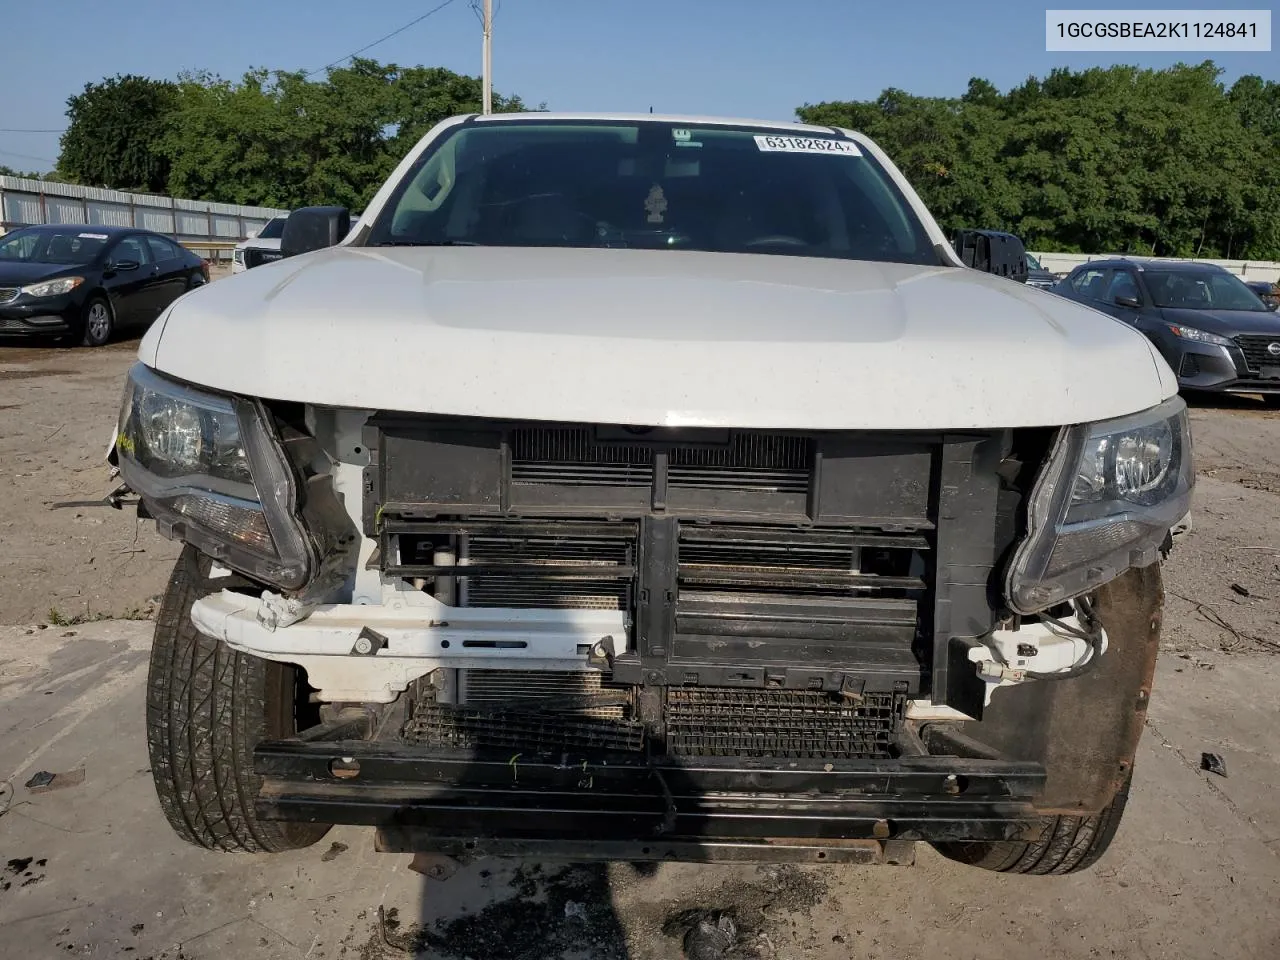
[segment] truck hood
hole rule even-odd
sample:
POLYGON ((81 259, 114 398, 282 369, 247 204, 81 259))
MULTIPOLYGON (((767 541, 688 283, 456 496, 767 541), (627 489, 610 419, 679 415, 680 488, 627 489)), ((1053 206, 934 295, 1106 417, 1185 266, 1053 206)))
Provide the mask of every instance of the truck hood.
POLYGON ((341 246, 263 266, 217 282, 181 298, 141 343, 140 359, 165 374, 225 391, 326 406, 518 419, 660 425, 828 429, 948 429, 1054 425, 1108 418, 1152 407, 1177 391, 1172 373, 1144 337, 1104 314, 1012 281, 968 269, 770 255, 604 249, 458 248, 368 248, 341 246))

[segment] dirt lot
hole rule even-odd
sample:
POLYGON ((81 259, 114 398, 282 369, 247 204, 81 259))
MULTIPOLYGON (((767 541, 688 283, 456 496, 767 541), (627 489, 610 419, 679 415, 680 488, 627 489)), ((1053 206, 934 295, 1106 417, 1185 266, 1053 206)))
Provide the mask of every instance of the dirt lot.
POLYGON ((446 882, 426 881, 407 870, 407 858, 375 854, 367 831, 339 828, 314 849, 276 858, 217 856, 186 847, 167 831, 151 790, 142 725, 142 689, 151 624, 117 619, 147 617, 177 551, 127 510, 53 507, 60 501, 100 497, 112 487, 103 463, 124 376, 137 348, 132 341, 96 351, 0 346, 0 461, 8 492, 0 523, 0 683, 0 865, 0 957, 95 956, 199 960, 220 956, 389 958, 408 955, 485 960, 682 957, 681 937, 692 922, 728 912, 739 929, 733 958, 962 957, 1280 957, 1280 762, 1275 740, 1280 703, 1280 417, 1246 402, 1196 407, 1193 427, 1199 471, 1193 530, 1167 564, 1166 640, 1128 814, 1112 852, 1092 871, 1067 879, 1007 878, 959 867, 922 848, 912 868, 837 869, 665 866, 646 874, 627 867, 562 868, 528 863, 473 863, 446 882), (23 787, 33 771, 82 769, 86 780, 65 790, 36 796, 23 787), (1230 778, 1211 778, 1197 769, 1204 749, 1226 756, 1230 778))

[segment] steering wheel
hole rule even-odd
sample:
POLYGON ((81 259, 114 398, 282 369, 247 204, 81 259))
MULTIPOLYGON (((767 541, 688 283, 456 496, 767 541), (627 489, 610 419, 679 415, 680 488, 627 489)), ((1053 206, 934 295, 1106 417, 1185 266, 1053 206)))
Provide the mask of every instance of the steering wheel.
POLYGON ((800 238, 790 235, 777 234, 773 235, 767 235, 755 238, 745 244, 746 247, 770 246, 809 246, 808 242, 800 238))

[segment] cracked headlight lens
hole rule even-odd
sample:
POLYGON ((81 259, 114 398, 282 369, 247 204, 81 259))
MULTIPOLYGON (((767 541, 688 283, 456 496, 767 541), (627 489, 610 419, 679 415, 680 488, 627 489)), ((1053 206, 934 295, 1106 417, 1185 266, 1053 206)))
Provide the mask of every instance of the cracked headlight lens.
POLYGON ((1151 410, 1119 419, 1064 428, 1028 502, 1028 534, 1014 553, 1005 587, 1010 608, 1019 613, 1033 613, 1091 590, 1131 568, 1154 562, 1167 533, 1189 510, 1194 478, 1185 401, 1176 397, 1151 410))

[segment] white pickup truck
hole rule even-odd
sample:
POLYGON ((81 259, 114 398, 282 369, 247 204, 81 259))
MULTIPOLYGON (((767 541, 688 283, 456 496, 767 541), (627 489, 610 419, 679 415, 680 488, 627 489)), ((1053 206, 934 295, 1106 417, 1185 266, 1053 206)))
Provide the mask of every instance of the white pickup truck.
POLYGON ((287 216, 278 216, 270 220, 259 230, 250 234, 247 239, 240 242, 233 247, 232 272, 237 273, 280 259, 280 245, 287 216))
POLYGON ((1088 867, 1109 844, 1122 814, 1151 687, 1161 616, 1160 554, 1189 505, 1193 476, 1186 410, 1171 370, 1142 335, 1098 312, 964 264, 901 173, 871 140, 851 130, 753 121, 657 116, 537 114, 454 117, 433 129, 394 171, 355 225, 336 207, 295 210, 283 231, 281 260, 183 296, 152 326, 129 378, 113 455, 148 517, 187 546, 172 576, 155 635, 146 707, 152 768, 162 807, 178 834, 209 849, 280 851, 316 842, 333 822, 372 825, 381 850, 572 859, 906 862, 920 840, 958 860, 995 870, 1061 874, 1088 867))

